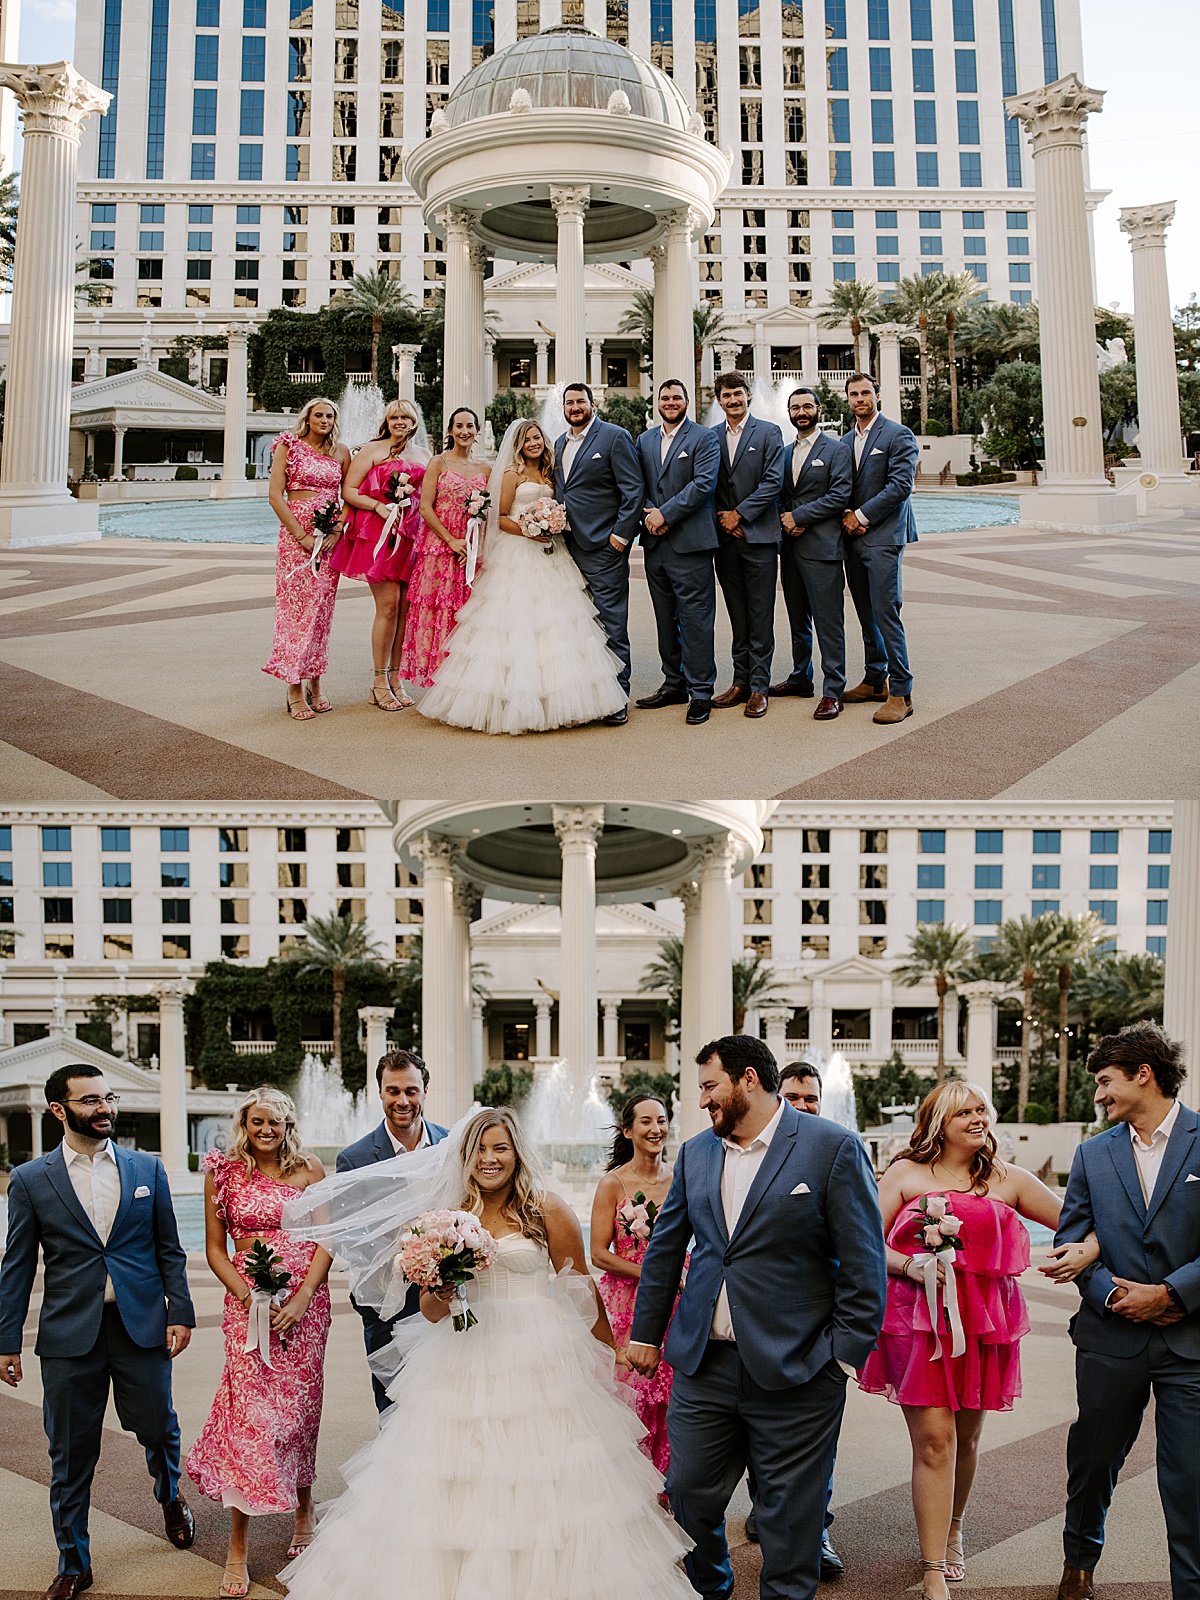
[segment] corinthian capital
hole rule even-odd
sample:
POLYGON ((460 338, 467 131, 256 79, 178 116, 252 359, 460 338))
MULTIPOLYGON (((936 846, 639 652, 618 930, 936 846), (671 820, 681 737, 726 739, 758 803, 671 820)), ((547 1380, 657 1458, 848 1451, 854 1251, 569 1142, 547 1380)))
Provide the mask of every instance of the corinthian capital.
POLYGON ((471 244, 469 248, 469 259, 472 269, 481 275, 485 272, 488 261, 491 255, 489 248, 484 244, 476 242, 471 244))
POLYGON ((1166 230, 1174 219, 1175 202, 1168 202, 1148 206, 1124 208, 1119 212, 1119 228, 1129 236, 1132 248, 1165 245, 1166 230))
POLYGON ((454 844, 450 840, 425 832, 410 847, 414 856, 421 862, 427 877, 431 869, 448 875, 452 871, 455 853, 454 844))
POLYGON ((699 850, 702 875, 708 875, 715 872, 728 875, 739 853, 737 844, 731 834, 723 833, 702 841, 699 850))
POLYGON ((70 138, 78 143, 84 123, 93 112, 104 113, 113 96, 84 79, 69 62, 37 65, 0 64, 0 88, 10 89, 20 108, 25 133, 49 133, 70 138))
POLYGON ((1044 149, 1067 145, 1081 145, 1083 130, 1089 115, 1102 111, 1104 92, 1088 88, 1073 71, 1053 83, 1005 99, 1006 113, 1023 124, 1035 156, 1044 149))
POLYGON ((590 203, 590 189, 587 185, 575 186, 564 186, 550 185, 549 196, 556 215, 560 222, 564 220, 582 221, 590 203))
POLYGON ((604 805, 553 805, 552 810, 552 820, 555 833, 564 848, 573 845, 594 845, 603 830, 604 822, 604 805))
POLYGON ((435 219, 437 223, 443 230, 448 244, 451 234, 469 237, 476 214, 463 208, 450 207, 438 213, 435 219))

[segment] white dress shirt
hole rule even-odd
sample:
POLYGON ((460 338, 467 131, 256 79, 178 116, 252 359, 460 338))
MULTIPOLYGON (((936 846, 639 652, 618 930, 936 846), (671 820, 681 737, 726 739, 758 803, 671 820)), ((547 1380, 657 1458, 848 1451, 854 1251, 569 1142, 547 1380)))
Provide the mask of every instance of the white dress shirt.
MULTIPOLYGON (((727 1234, 732 1237, 745 1203, 746 1198, 780 1122, 785 1102, 781 1100, 776 1112, 770 1121, 749 1145, 742 1145, 729 1138, 722 1139, 725 1151, 721 1181, 721 1195, 727 1234)), ((710 1333, 712 1339, 732 1342, 735 1338, 728 1301, 726 1284, 722 1282, 713 1317, 710 1333)))
POLYGON ((791 466, 792 483, 795 485, 807 461, 808 457, 820 436, 820 429, 815 429, 807 439, 797 439, 793 447, 791 466))
POLYGON ((561 464, 564 482, 569 478, 575 461, 580 450, 595 424, 597 419, 594 417, 583 431, 577 434, 569 431, 564 447, 561 464))
MULTIPOLYGON (((879 412, 877 411, 865 430, 860 428, 856 422, 854 448, 855 470, 859 468, 869 435, 879 417, 879 412)), ((855 516, 863 527, 869 526, 868 520, 861 511, 855 508, 855 516)))
POLYGON ((1133 1153, 1144 1200, 1148 1207, 1154 1191, 1169 1137, 1177 1119, 1180 1103, 1176 1100, 1151 1137, 1149 1143, 1144 1143, 1131 1122, 1129 1128, 1133 1153))
POLYGON ((732 467, 736 454, 748 417, 745 417, 740 425, 735 426, 727 422, 726 429, 727 454, 732 467))
MULTIPOLYGON (((102 1242, 107 1242, 120 1202, 120 1175, 110 1139, 105 1141, 93 1158, 74 1150, 64 1139, 62 1149, 69 1178, 82 1206, 102 1242)), ((104 1298, 105 1302, 114 1302, 116 1297, 110 1278, 106 1275, 104 1298)))
MULTIPOLYGON (((396 1155, 403 1153, 411 1153, 408 1149, 393 1133, 389 1122, 385 1116, 384 1124, 385 1130, 396 1155)), ((421 1137, 413 1148, 414 1150, 430 1146, 432 1142, 427 1124, 422 1118, 422 1132, 421 1137)))
POLYGON ((660 453, 660 463, 665 461, 675 434, 682 425, 682 420, 669 429, 665 423, 662 425, 660 453))

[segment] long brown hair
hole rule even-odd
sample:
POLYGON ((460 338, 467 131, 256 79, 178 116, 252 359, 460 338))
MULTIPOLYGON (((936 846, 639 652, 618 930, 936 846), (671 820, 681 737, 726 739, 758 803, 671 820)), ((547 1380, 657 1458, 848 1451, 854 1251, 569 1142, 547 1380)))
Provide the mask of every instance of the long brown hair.
POLYGON ((479 1112, 468 1124, 463 1134, 460 1150, 464 1181, 463 1209, 482 1216, 484 1199, 476 1179, 474 1170, 483 1134, 493 1127, 503 1127, 508 1134, 514 1150, 516 1162, 509 1195, 502 1208, 502 1215, 525 1236, 544 1248, 548 1245, 548 1238, 543 1212, 547 1192, 544 1173, 539 1157, 524 1132, 514 1110, 509 1107, 494 1107, 479 1112))
POLYGON ((963 1108, 973 1094, 981 1100, 988 1120, 989 1129, 983 1145, 972 1159, 969 1171, 974 1192, 985 1193, 994 1173, 1003 1178, 1007 1169, 997 1156, 997 1143, 992 1129, 996 1122, 995 1108, 988 1094, 976 1085, 960 1080, 949 1080, 931 1090, 919 1107, 917 1118, 908 1146, 892 1158, 892 1163, 904 1159, 931 1166, 941 1159, 945 1148, 945 1125, 949 1118, 963 1108))
POLYGON ((670 1107, 657 1095, 643 1093, 632 1096, 624 1103, 605 1170, 610 1172, 625 1164, 633 1158, 635 1150, 631 1137, 631 1130, 640 1105, 649 1102, 660 1104, 670 1121, 670 1107))
POLYGON ((525 418, 518 423, 513 437, 514 466, 519 480, 528 480, 528 464, 524 455, 524 444, 530 430, 536 427, 542 438, 543 448, 537 466, 543 480, 548 484, 553 482, 554 468, 554 451, 547 440, 545 431, 534 418, 525 418))

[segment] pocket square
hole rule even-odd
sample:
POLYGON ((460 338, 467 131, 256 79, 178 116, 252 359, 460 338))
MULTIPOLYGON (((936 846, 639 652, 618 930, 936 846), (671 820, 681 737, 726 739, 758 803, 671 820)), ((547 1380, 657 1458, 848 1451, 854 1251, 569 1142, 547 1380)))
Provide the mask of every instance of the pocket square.
POLYGON ((687 452, 681 450, 679 458, 683 459, 687 457, 687 452))
POLYGON ((141 1185, 135 1189, 133 1199, 147 1198, 150 1194, 149 1186, 141 1185))
POLYGON ((747 446, 747 453, 755 453, 756 447, 751 446, 747 446))
POLYGON ((1196 1182, 1200 1182, 1200 1175, 1193 1174, 1189 1174, 1186 1179, 1187 1183, 1196 1182))
POLYGON ((873 447, 871 451, 871 455, 877 455, 885 453, 877 447, 873 447))
POLYGON ((591 458, 592 459, 601 459, 602 453, 600 452, 595 452, 591 458))
POLYGON ((810 1193, 809 1185, 802 1182, 789 1192, 793 1195, 801 1195, 810 1193))
POLYGON ((817 459, 812 462, 811 465, 819 467, 825 464, 823 460, 817 459))

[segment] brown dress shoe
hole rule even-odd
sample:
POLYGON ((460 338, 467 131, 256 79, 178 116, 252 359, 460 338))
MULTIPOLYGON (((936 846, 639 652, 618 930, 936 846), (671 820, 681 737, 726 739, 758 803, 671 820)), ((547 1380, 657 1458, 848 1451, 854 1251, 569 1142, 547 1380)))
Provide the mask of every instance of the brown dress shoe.
POLYGON ((1065 1563, 1057 1594, 1057 1600, 1095 1600, 1095 1593, 1092 1580, 1093 1576, 1091 1570, 1075 1568, 1065 1563))
POLYGON ((893 724, 901 722, 913 714, 911 696, 893 696, 889 695, 885 703, 877 710, 872 719, 876 724, 893 724))
POLYGON ((749 689, 735 684, 721 695, 714 697, 711 703, 714 708, 728 708, 744 703, 750 698, 749 689))
POLYGON ((825 695, 820 701, 814 711, 813 716, 814 720, 833 720, 839 716, 843 708, 842 701, 825 695))
POLYGON ((166 1536, 171 1544, 178 1549, 188 1549, 193 1545, 195 1537, 195 1523, 193 1514, 183 1497, 178 1497, 173 1501, 162 1506, 166 1536))
POLYGON ((755 691, 750 694, 745 704, 744 715, 749 718, 761 718, 766 714, 769 703, 766 693, 755 691))
POLYGON ((865 680, 858 685, 846 691, 842 698, 844 703, 856 703, 874 701, 886 701, 889 697, 886 685, 875 685, 865 680))
POLYGON ((791 696, 803 698, 812 698, 814 694, 813 684, 793 683, 788 679, 770 686, 768 693, 771 697, 780 697, 791 696))
POLYGON ((76 1595, 93 1586, 93 1574, 89 1567, 83 1574, 60 1573, 51 1584, 46 1592, 45 1600, 75 1600, 76 1595))

